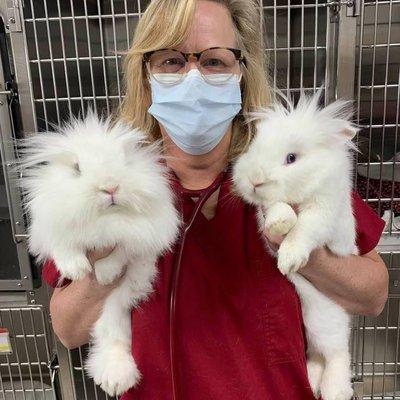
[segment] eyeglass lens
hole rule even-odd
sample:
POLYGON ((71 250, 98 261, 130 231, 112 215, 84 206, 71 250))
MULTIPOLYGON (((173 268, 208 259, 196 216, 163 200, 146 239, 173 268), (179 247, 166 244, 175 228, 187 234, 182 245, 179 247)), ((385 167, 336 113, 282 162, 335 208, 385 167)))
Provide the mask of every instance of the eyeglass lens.
MULTIPOLYGON (((210 49, 203 52, 196 64, 203 77, 208 81, 218 83, 222 83, 229 80, 235 74, 239 74, 240 70, 239 63, 232 51, 225 49, 210 49)), ((162 78, 167 78, 169 83, 179 82, 187 71, 187 64, 185 58, 180 52, 172 50, 160 50, 152 54, 150 58, 150 73, 158 80, 165 80, 162 78)))

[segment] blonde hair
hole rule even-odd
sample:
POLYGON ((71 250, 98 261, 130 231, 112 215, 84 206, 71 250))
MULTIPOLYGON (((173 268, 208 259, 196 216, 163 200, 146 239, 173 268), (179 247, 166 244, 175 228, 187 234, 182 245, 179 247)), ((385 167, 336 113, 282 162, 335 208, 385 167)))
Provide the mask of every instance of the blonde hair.
MULTIPOLYGON (((183 44, 190 30, 196 7, 196 0, 153 0, 140 19, 136 29, 132 45, 128 52, 124 62, 124 82, 126 94, 119 112, 122 119, 145 132, 151 140, 158 140, 161 136, 157 121, 147 111, 151 104, 151 91, 147 76, 147 71, 143 62, 143 53, 150 51, 165 48, 176 48, 183 44)), ((231 15, 239 48, 242 49, 246 62, 241 83, 242 95, 242 112, 236 116, 233 122, 233 131, 231 144, 229 152, 229 160, 233 159, 246 148, 254 135, 255 129, 255 121, 245 124, 245 118, 243 114, 267 106, 270 100, 270 88, 267 76, 267 71, 260 17, 259 3, 254 0, 210 0, 226 6, 231 15)))

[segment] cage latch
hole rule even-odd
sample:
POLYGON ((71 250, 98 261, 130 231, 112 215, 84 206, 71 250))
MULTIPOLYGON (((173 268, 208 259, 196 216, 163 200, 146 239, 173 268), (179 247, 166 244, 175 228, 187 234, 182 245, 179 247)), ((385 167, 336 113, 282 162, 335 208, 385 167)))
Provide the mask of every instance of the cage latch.
POLYGON ((327 7, 329 7, 331 11, 331 16, 333 16, 337 18, 339 18, 339 16, 340 10, 342 6, 346 6, 347 8, 347 14, 345 14, 349 17, 356 17, 360 15, 360 0, 328 0, 327 3, 327 7))

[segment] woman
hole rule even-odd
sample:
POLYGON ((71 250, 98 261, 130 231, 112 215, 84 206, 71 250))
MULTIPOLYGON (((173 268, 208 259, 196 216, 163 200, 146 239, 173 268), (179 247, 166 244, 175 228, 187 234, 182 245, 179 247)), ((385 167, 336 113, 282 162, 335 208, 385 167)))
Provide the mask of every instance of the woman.
MULTIPOLYGON (((257 231, 254 208, 230 197, 230 163, 248 144, 254 132, 254 124, 244 128, 242 112, 268 104, 269 92, 266 78, 257 2, 248 0, 153 0, 139 23, 125 65, 127 92, 121 115, 124 119, 145 131, 153 140, 162 137, 164 153, 171 172, 171 179, 187 229, 172 251, 158 261, 159 274, 153 295, 133 313, 133 353, 143 377, 140 385, 123 396, 123 400, 214 399, 240 400, 247 399, 313 399, 306 372, 306 350, 299 302, 293 287, 277 270, 276 261, 269 256, 257 231)), ((338 258, 324 248, 314 250, 308 264, 300 272, 317 287, 353 314, 379 315, 387 298, 388 275, 383 261, 374 249, 380 237, 384 222, 354 193, 354 209, 357 220, 358 240, 361 255, 338 258)), ((73 348, 88 342, 90 329, 97 318, 105 298, 118 283, 100 287, 93 275, 79 281, 65 282, 63 287, 55 289, 50 305, 54 330, 66 347, 73 348)), ((54 287, 58 277, 54 266, 50 261, 44 268, 44 278, 54 287)), ((109 254, 112 248, 87 254, 92 263, 109 254)), ((272 246, 279 246, 281 239, 265 233, 272 246)))

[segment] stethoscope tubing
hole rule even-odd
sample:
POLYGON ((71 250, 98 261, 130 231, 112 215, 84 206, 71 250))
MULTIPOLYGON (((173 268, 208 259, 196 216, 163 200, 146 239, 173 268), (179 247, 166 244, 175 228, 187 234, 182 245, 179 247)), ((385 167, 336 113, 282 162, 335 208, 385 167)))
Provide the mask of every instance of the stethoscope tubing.
POLYGON ((181 268, 181 262, 187 234, 191 228, 198 214, 207 200, 218 188, 220 186, 226 172, 224 170, 205 193, 201 194, 197 202, 194 210, 187 224, 183 225, 180 236, 181 238, 177 254, 175 258, 170 293, 170 306, 169 331, 170 335, 169 339, 170 347, 170 360, 172 380, 173 396, 173 400, 182 400, 181 392, 181 388, 179 380, 179 368, 177 356, 177 333, 175 329, 176 323, 176 309, 177 295, 179 284, 179 280, 181 268))

